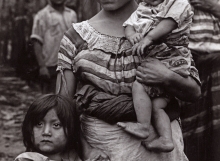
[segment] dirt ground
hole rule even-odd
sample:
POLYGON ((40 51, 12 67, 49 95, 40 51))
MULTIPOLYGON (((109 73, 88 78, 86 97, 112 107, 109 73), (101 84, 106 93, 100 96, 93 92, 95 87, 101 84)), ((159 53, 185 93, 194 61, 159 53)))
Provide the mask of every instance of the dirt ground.
POLYGON ((36 97, 40 95, 39 88, 35 88, 28 86, 27 82, 15 76, 15 72, 12 68, 8 67, 1 66, 0 69, 0 161, 13 161, 17 155, 25 150, 22 140, 21 127, 22 122, 27 109, 30 104, 36 97))

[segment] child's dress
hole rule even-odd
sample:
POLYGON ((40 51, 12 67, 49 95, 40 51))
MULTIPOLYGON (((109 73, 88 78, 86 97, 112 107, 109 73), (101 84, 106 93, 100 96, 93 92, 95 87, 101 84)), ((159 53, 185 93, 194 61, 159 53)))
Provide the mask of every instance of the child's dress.
MULTIPOLYGON (((193 74, 197 81, 200 83, 197 69, 191 64, 193 62, 191 53, 188 48, 188 44, 189 28, 192 21, 193 12, 192 12, 190 4, 187 0, 163 0, 165 1, 156 6, 152 6, 144 2, 140 3, 137 9, 131 16, 123 25, 124 26, 128 25, 133 26, 137 33, 141 33, 145 35, 151 30, 155 28, 162 19, 167 18, 172 18, 178 25, 178 27, 172 31, 169 35, 159 40, 155 45, 151 45, 147 50, 145 56, 144 61, 149 57, 155 58, 161 61, 168 68, 184 77, 186 77, 193 74)), ((147 93, 152 97, 157 96, 164 94, 163 90, 160 88, 145 87, 147 93)))

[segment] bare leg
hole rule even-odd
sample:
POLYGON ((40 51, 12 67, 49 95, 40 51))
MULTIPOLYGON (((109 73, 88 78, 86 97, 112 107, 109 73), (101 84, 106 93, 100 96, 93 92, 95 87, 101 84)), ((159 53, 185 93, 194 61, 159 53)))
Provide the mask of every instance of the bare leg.
POLYGON ((151 101, 142 84, 136 81, 135 81, 132 88, 132 91, 134 106, 137 117, 137 123, 129 122, 126 123, 122 122, 117 123, 118 126, 122 127, 125 131, 138 137, 141 138, 145 139, 146 138, 149 136, 149 128, 151 121, 151 114, 152 106, 151 101))
POLYGON ((170 120, 168 116, 165 112, 164 109, 167 105, 167 100, 164 98, 157 98, 152 101, 153 105, 153 112, 152 114, 154 125, 160 137, 148 143, 146 141, 145 144, 146 148, 153 151, 168 152, 172 151, 174 148, 174 147, 172 139, 172 133, 171 129, 170 120))

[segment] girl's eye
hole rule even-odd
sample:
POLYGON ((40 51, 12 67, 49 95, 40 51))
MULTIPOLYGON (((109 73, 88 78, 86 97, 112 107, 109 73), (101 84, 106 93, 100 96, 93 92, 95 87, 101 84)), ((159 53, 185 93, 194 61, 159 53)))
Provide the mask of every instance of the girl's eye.
POLYGON ((54 123, 53 126, 55 128, 60 128, 61 126, 61 124, 59 123, 54 123))
POLYGON ((42 127, 43 125, 43 123, 42 122, 38 122, 36 125, 36 127, 42 127))

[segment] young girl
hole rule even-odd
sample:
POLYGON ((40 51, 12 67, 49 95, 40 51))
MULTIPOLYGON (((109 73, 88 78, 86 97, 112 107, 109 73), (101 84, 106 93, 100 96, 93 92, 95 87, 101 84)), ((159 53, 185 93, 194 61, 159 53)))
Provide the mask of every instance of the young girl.
POLYGON ((78 137, 79 136, 78 131, 79 131, 78 126, 79 126, 76 112, 72 102, 70 100, 63 96, 52 94, 48 94, 40 97, 35 100, 31 105, 28 110, 23 123, 22 129, 23 137, 23 141, 26 148, 26 152, 19 155, 15 160, 16 161, 32 160, 35 161, 48 161, 52 160, 61 161, 79 161, 81 160, 78 155, 79 150, 78 137))
MULTIPOLYGON (((184 77, 192 75, 199 81, 196 68, 191 65, 192 58, 190 50, 188 48, 188 41, 189 27, 192 20, 193 13, 187 0, 143 0, 145 1, 140 3, 138 8, 124 24, 126 38, 134 45, 132 49, 133 54, 137 54, 143 63, 143 61, 147 62, 151 61, 150 57, 158 59, 168 68, 184 77)), ((159 135, 159 138, 147 143, 146 146, 149 150, 157 150, 165 152, 173 151, 174 146, 172 140, 172 135, 169 117, 167 115, 164 111, 164 109, 167 105, 171 97, 170 93, 165 92, 162 87, 150 87, 142 84, 137 81, 135 81, 132 88, 132 93, 134 105, 137 117, 137 123, 130 123, 132 122, 125 123, 119 122, 118 125, 124 128, 124 130, 140 138, 147 138, 149 134, 149 130, 151 119, 151 112, 155 127, 159 135)))

